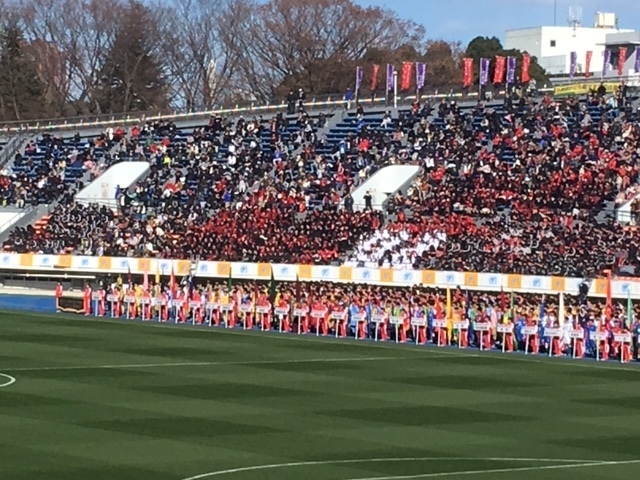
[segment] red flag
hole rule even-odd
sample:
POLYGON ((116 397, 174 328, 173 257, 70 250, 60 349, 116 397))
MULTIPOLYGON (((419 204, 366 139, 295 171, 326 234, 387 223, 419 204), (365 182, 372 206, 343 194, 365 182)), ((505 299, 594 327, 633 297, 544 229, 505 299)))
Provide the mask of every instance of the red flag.
POLYGON ((531 79, 529 69, 530 69, 530 65, 531 59, 529 54, 525 53, 522 58, 522 68, 521 79, 522 83, 528 83, 531 79))
POLYGON ((401 76, 401 90, 405 91, 411 89, 411 82, 413 70, 413 62, 403 62, 401 76))
POLYGON ((587 51, 586 53, 585 66, 585 72, 584 70, 585 77, 589 77, 591 76, 590 69, 593 53, 592 51, 587 51))
POLYGON ((502 56, 496 56, 496 61, 495 66, 493 84, 502 84, 504 81, 506 66, 506 58, 502 56))
POLYGON ((473 70, 473 58, 463 58, 463 86, 468 87, 472 84, 473 70))
POLYGON ((127 281, 130 289, 131 288, 133 287, 132 273, 131 275, 130 265, 128 265, 127 281))
POLYGON ((172 265, 170 280, 170 291, 173 299, 177 294, 177 285, 173 267, 172 265))
POLYGON ((627 48, 625 47, 620 47, 619 50, 618 63, 617 68, 617 72, 618 76, 619 76, 623 75, 624 65, 626 61, 627 52, 627 48))
POLYGON ((378 65, 374 64, 372 69, 371 90, 372 92, 376 91, 378 83, 378 78, 380 67, 380 65, 378 65))

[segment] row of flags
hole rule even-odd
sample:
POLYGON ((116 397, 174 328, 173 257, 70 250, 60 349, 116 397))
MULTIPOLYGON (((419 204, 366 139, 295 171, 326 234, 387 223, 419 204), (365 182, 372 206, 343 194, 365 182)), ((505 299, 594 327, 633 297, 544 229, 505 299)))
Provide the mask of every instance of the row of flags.
MULTIPOLYGON (((419 91, 424 88, 426 79, 426 64, 423 62, 403 62, 400 73, 400 82, 399 86, 400 90, 405 91, 411 89, 414 75, 414 67, 415 69, 415 88, 419 91)), ((396 78, 397 74, 395 65, 391 64, 387 64, 386 69, 386 92, 393 91, 395 87, 396 78)), ((380 65, 375 64, 372 68, 372 74, 370 87, 371 91, 375 91, 378 87, 378 79, 380 71, 380 65)), ((357 95, 360 91, 364 77, 364 68, 359 66, 356 69, 356 74, 355 91, 357 95)))
MULTIPOLYGON (((399 73, 394 64, 386 64, 386 75, 385 92, 395 91, 398 76, 399 80, 398 88, 402 91, 410 90, 414 86, 417 91, 423 90, 426 82, 426 62, 410 62, 403 62, 399 73)), ((493 83, 498 84, 506 83, 507 85, 516 83, 516 71, 517 61, 516 57, 496 56, 493 83)), ((474 58, 463 58, 463 86, 467 87, 472 84, 474 62, 474 58)), ((528 54, 523 54, 520 79, 521 83, 527 83, 531 80, 529 70, 530 70, 531 59, 528 54)), ((480 85, 487 85, 489 81, 490 58, 480 58, 480 85)), ((370 88, 372 92, 377 91, 381 65, 374 64, 372 70, 370 88)), ((356 96, 361 90, 364 79, 364 68, 360 66, 356 67, 355 91, 356 96)))
MULTIPOLYGON (((516 83, 517 57, 496 55, 494 61, 494 67, 492 83, 497 85, 501 84, 512 85, 516 83)), ((491 59, 487 58, 480 58, 479 63, 479 86, 485 86, 489 83, 491 59)), ((473 81, 474 59, 467 57, 463 59, 463 86, 468 87, 472 85, 473 81)), ((525 53, 522 57, 520 79, 520 83, 527 83, 531 80, 530 71, 531 59, 530 55, 525 53)))
MULTIPOLYGON (((627 58, 628 51, 627 47, 620 47, 618 50, 617 73, 618 76, 622 76, 627 58)), ((575 51, 569 53, 569 76, 572 78, 577 74, 578 55, 575 51)), ((612 54, 611 50, 605 49, 603 57, 603 63, 601 72, 601 76, 604 77, 611 67, 611 58, 612 54)), ((593 51, 587 51, 585 54, 585 58, 583 75, 587 77, 591 76, 591 67, 593 55, 593 51)), ((636 46, 635 51, 634 73, 640 73, 640 46, 636 46)))

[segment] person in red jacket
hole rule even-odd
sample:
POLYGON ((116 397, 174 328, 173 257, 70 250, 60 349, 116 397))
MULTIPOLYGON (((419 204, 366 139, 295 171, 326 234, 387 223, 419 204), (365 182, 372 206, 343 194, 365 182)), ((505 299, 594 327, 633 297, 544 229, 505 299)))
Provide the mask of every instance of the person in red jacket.
POLYGON ((55 289, 56 306, 56 310, 59 311, 60 305, 60 299, 62 298, 63 294, 63 286, 61 282, 58 282, 55 289))
POLYGON ((89 283, 86 283, 85 288, 83 294, 83 306, 84 314, 87 316, 91 314, 91 309, 92 291, 91 287, 89 283))

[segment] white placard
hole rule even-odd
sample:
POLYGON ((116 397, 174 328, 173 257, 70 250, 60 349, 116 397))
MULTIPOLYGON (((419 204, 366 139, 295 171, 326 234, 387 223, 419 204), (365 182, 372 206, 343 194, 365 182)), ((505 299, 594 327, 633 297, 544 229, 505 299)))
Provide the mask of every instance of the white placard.
POLYGON ((468 330, 469 328, 469 322, 467 321, 457 321, 453 322, 453 328, 456 330, 468 330))
POLYGON ((433 322, 432 323, 434 328, 447 328, 448 324, 448 321, 446 320, 433 320, 433 322))
POLYGON ((404 320, 404 318, 400 316, 391 316, 389 320, 391 325, 399 325, 403 324, 404 320))
POLYGON ((514 329, 514 325, 512 324, 498 324, 496 328, 497 332, 500 333, 509 333, 507 334, 513 333, 514 329))
POLYGON ((308 311, 308 310, 300 308, 296 308, 295 310, 294 308, 293 315, 296 317, 304 317, 307 315, 308 311))
POLYGON ((613 337, 615 342, 626 343, 631 343, 632 339, 630 333, 615 333, 613 337))
POLYGON ((412 326, 421 327, 425 327, 427 324, 427 319, 423 317, 419 318, 414 318, 411 320, 411 324, 412 326))
POLYGON ((485 322, 476 322, 474 326, 474 330, 477 331, 482 332, 486 332, 490 331, 492 327, 491 323, 485 322))
POLYGON ((593 335, 595 341, 599 341, 597 342, 603 341, 607 341, 609 338, 609 333, 607 332, 595 332, 593 335))
POLYGON ((221 304, 220 307, 221 311, 229 312, 234 310, 234 304, 232 303, 229 303, 225 304, 221 304))
POLYGON ((331 311, 330 317, 335 320, 342 320, 346 319, 346 311, 333 311, 332 313, 331 311))
POLYGON ((384 315, 376 314, 375 314, 371 316, 371 322, 379 324, 384 323, 385 319, 384 315))
POLYGON ((257 306, 256 309, 256 313, 264 314, 268 314, 270 311, 270 307, 268 306, 257 306))
POLYGON ((94 293, 92 293, 92 299, 95 300, 100 300, 101 298, 101 297, 100 293, 96 292, 94 293))
POLYGON ((312 318, 324 318, 326 314, 326 311, 322 310, 312 310, 311 315, 312 318))
POLYGON ((544 336, 547 337, 559 337, 563 336, 563 330, 559 328, 545 328, 544 331, 544 336))
POLYGON ((356 314, 352 314, 352 319, 357 322, 367 321, 366 314, 364 313, 354 313, 356 314))
POLYGON ((274 309, 275 316, 276 315, 282 315, 284 316, 288 314, 289 310, 289 308, 285 307, 278 307, 274 309))
POLYGON ((124 298, 124 302, 127 303, 132 304, 130 303, 135 303, 136 299, 135 296, 125 296, 124 298))
POLYGON ((116 302, 119 300, 119 296, 118 295, 110 294, 106 296, 107 301, 112 302, 116 302))
POLYGON ((181 308, 184 304, 184 300, 180 299, 174 299, 171 301, 171 305, 174 307, 176 307, 181 308))
POLYGON ((538 327, 536 326, 526 326, 522 327, 521 331, 523 335, 537 335, 538 333, 538 327))
POLYGON ((584 339, 584 330, 580 329, 575 329, 570 331, 570 338, 575 339, 580 339, 580 340, 584 339))

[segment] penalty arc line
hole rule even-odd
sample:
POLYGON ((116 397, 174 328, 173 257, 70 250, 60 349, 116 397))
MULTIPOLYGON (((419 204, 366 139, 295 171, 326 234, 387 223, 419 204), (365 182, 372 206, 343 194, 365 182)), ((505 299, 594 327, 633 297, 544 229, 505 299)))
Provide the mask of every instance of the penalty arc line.
MULTIPOLYGON (((484 457, 486 458, 472 457, 393 457, 391 458, 349 459, 341 460, 308 461, 274 464, 259 465, 229 469, 205 473, 181 479, 183 480, 200 480, 217 476, 229 475, 245 472, 307 466, 330 465, 339 465, 365 463, 398 462, 443 461, 480 461, 503 462, 524 462, 567 463, 574 466, 586 466, 605 463, 611 463, 595 460, 532 458, 484 457)), ((385 477, 389 480, 402 477, 385 477)), ((352 479, 355 480, 375 480, 373 479, 352 479)), ((632 462, 640 462, 636 460, 632 462)))
POLYGON ((9 375, 2 373, 0 373, 0 377, 4 377, 4 378, 8 379, 8 381, 2 384, 0 384, 0 388, 8 387, 9 386, 13 384, 17 381, 16 378, 13 377, 9 375))
POLYGON ((506 468, 501 469, 473 470, 450 472, 433 473, 410 475, 359 478, 347 479, 350 480, 405 480, 431 478, 438 478, 456 476, 468 476, 486 474, 514 473, 519 472, 570 469, 593 467, 623 465, 627 465, 640 463, 640 460, 630 460, 628 461, 608 461, 585 463, 578 463, 558 465, 551 465, 524 467, 506 468))

